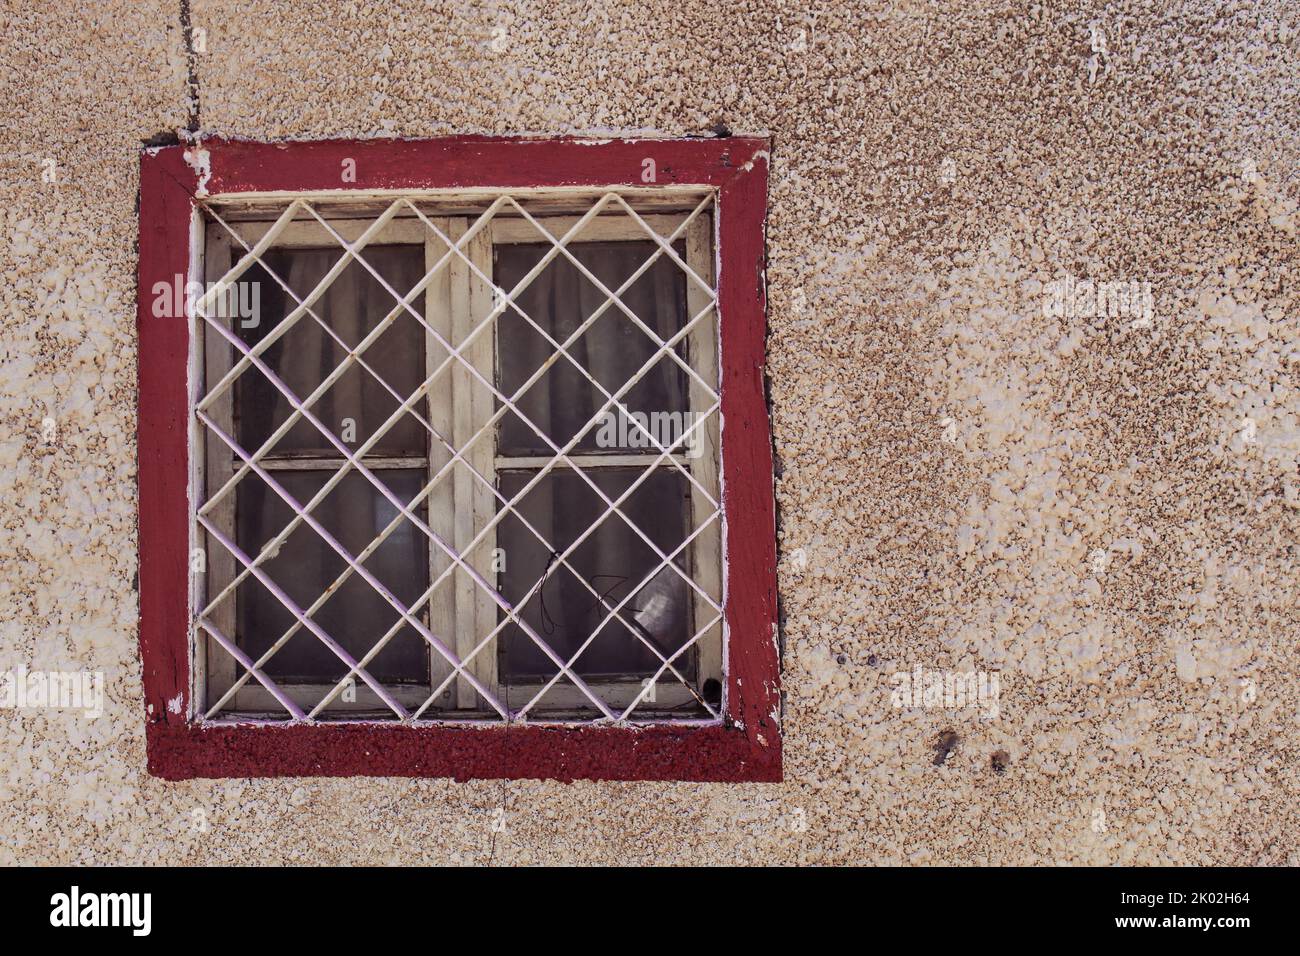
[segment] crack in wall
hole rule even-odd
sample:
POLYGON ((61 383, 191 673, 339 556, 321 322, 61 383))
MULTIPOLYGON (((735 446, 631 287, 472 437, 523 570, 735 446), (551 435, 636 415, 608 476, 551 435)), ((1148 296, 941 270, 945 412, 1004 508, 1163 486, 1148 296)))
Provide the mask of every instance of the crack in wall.
POLYGON ((187 68, 186 91, 189 106, 186 130, 192 139, 196 137, 200 128, 200 110, 201 106, 197 64, 197 52, 195 48, 190 5, 189 0, 180 0, 180 21, 186 54, 187 68))

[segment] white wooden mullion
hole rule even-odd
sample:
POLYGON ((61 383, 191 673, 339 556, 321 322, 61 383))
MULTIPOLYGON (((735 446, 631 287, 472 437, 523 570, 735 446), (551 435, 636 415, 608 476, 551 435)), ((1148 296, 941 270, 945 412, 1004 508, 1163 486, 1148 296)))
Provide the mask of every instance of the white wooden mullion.
MULTIPOLYGON (((695 311, 698 306, 713 307, 712 318, 698 326, 687 340, 687 355, 713 389, 702 389, 692 383, 689 389, 689 406, 698 417, 720 389, 721 328, 717 320, 716 297, 702 293, 694 286, 687 288, 688 311, 695 311)), ((716 510, 721 497, 721 464, 720 419, 718 415, 707 420, 698 439, 697 454, 689 463, 691 473, 699 479, 699 485, 692 486, 690 508, 692 524, 711 508, 716 510), (708 491, 708 496, 699 494, 700 486, 708 491)), ((691 574, 704 591, 722 602, 724 593, 722 549, 722 523, 718 522, 695 541, 690 554, 691 574)), ((702 217, 691 224, 686 241, 686 262, 713 288, 715 280, 714 244, 710 226, 716 224, 716 215, 713 223, 702 217)), ((723 665, 723 640, 701 641, 696 658, 696 678, 701 687, 710 679, 717 681, 725 696, 723 665)), ((694 595, 693 620, 697 622, 709 614, 709 605, 694 595)))
MULTIPOLYGON (((470 267, 492 269, 492 243, 490 230, 484 229, 474 237, 452 268, 452 325, 455 342, 468 362, 453 369, 455 443, 460 452, 463 467, 455 471, 457 545, 463 557, 499 592, 494 562, 496 543, 495 528, 480 536, 479 532, 493 516, 493 496, 497 494, 493 445, 483 442, 472 444, 470 436, 477 433, 479 423, 491 417, 493 410, 493 394, 475 387, 474 379, 494 379, 495 348, 494 283, 473 280, 470 267), (487 334, 476 334, 487 325, 487 334)), ((465 656, 474 645, 475 635, 491 629, 498 619, 497 606, 491 595, 463 576, 455 576, 458 652, 465 656)), ((467 658, 479 680, 499 693, 497 655, 489 654, 467 658)), ((474 689, 459 679, 455 690, 460 708, 476 707, 474 689)), ((463 228, 463 221, 453 221, 457 229, 463 228)))
MULTIPOLYGON (((293 221, 277 238, 274 246, 278 249, 316 248, 324 245, 332 245, 332 241, 315 222, 304 220, 293 221)), ((382 233, 372 238, 367 245, 419 245, 423 243, 423 228, 411 218, 402 216, 399 212, 382 233)), ((265 224, 258 222, 233 222, 232 228, 244 243, 259 241, 265 232, 265 224)), ((351 241, 356 241, 367 227, 370 220, 368 216, 365 220, 331 220, 339 232, 351 241)), ((314 208, 321 209, 322 203, 310 202, 314 208)), ((651 216, 649 221, 654 222, 657 217, 651 216)))
MULTIPOLYGON (((343 467, 347 462, 342 458, 308 457, 276 458, 268 456, 258 460, 258 464, 270 471, 302 471, 331 470, 343 467)), ((389 456, 381 457, 373 456, 366 459, 368 466, 376 470, 424 468, 428 459, 424 456, 389 456)))
MULTIPOLYGON (((226 594, 225 585, 237 576, 235 558, 220 548, 204 548, 207 572, 202 597, 195 601, 194 607, 204 607, 221 633, 236 633, 236 602, 231 600, 222 605, 207 598, 214 593, 226 594)), ((196 654, 196 663, 201 657, 204 682, 201 695, 194 698, 206 702, 210 696, 220 696, 237 679, 235 661, 219 647, 212 646, 211 639, 203 641, 203 655, 196 654)), ((207 320, 201 317, 198 310, 192 310, 191 321, 195 324, 194 340, 203 350, 204 370, 203 383, 220 378, 232 365, 232 349, 207 328, 207 320)), ((203 495, 207 496, 234 473, 233 457, 223 447, 218 439, 205 431, 203 438, 203 495)), ((219 280, 229 268, 231 249, 230 240, 213 225, 205 230, 204 275, 206 281, 219 280)), ((210 515, 218 527, 233 537, 235 532, 235 504, 232 497, 210 515)), ((225 426, 233 428, 232 402, 222 402, 212 410, 216 419, 225 426)), ((190 420, 198 428, 204 427, 195 414, 190 420)), ((230 317, 219 317, 217 321, 229 323, 230 317)))
MULTIPOLYGON (((394 188, 384 189, 267 190, 214 194, 208 197, 208 201, 232 208, 253 204, 278 203, 300 200, 341 208, 363 203, 370 205, 399 198, 409 198, 428 203, 441 202, 458 211, 454 213, 443 211, 437 215, 465 215, 464 209, 480 206, 498 196, 501 191, 498 187, 438 187, 425 189, 394 188)), ((703 190, 698 184, 619 185, 619 190, 637 200, 651 205, 668 202, 676 206, 695 199, 703 190)), ((598 189, 576 189, 571 186, 520 186, 509 189, 513 195, 533 201, 565 204, 570 206, 580 198, 584 199, 598 189)))
MULTIPOLYGON (((537 707, 528 716, 528 721, 539 721, 551 725, 564 722, 558 711, 583 709, 587 704, 578 693, 564 685, 553 686, 546 694, 544 717, 537 707)), ((642 689, 646 675, 603 675, 600 679, 600 687, 605 698, 616 713, 621 713, 642 689)), ((699 707, 697 695, 685 686, 665 678, 655 685, 655 710, 674 709, 684 706, 699 707)), ((518 691, 521 699, 530 698, 542 687, 538 677, 528 677, 510 681, 511 694, 518 691)), ((723 719, 711 717, 700 707, 700 717, 690 719, 698 725, 702 723, 721 723, 723 719)), ((671 723, 661 715, 644 718, 659 723, 671 723)), ((630 722, 619 718, 614 725, 625 725, 630 722)), ((403 703, 412 706, 416 704, 403 697, 403 703)), ((253 692, 264 694, 260 688, 254 688, 253 692)), ((632 721, 636 721, 641 715, 633 715, 632 721)), ((294 693, 297 688, 290 688, 289 692, 294 693)))
MULTIPOLYGON (((641 227, 627 221, 622 215, 616 216, 601 215, 589 223, 580 234, 574 237, 573 241, 588 242, 626 241, 640 239, 641 227)), ((497 246, 535 243, 540 240, 534 226, 519 218, 500 217, 492 224, 492 243, 497 246)), ((542 225, 550 236, 556 237, 568 230, 579 217, 575 216, 560 216, 543 213, 542 225), (557 227, 562 232, 558 233, 551 226, 557 227)), ((650 214, 645 218, 648 223, 668 234, 684 220, 686 214, 650 214)))
MULTIPOLYGON (((387 720, 393 717, 363 682, 356 682, 346 700, 337 697, 332 701, 328 712, 316 719, 323 720, 345 719, 350 716, 362 716, 364 712, 379 710, 384 711, 377 719, 387 720)), ((256 713, 266 711, 269 703, 275 703, 266 690, 254 681, 237 694, 229 710, 238 715, 235 719, 248 720, 256 713)), ((282 691, 304 710, 304 720, 312 721, 308 711, 332 685, 310 682, 297 682, 281 686, 282 691)), ((428 688, 404 684, 392 684, 388 690, 409 711, 424 700, 428 688)), ((362 719, 376 719, 371 715, 366 714, 362 719)), ((409 722, 402 722, 400 726, 411 726, 409 722)), ((623 706, 628 701, 624 700, 619 706, 623 706)))
MULTIPOLYGON (((439 434, 450 436, 450 442, 444 441, 441 447, 431 445, 425 468, 427 483, 420 495, 425 498, 426 518, 446 540, 456 540, 456 504, 454 480, 438 481, 448 463, 458 457, 455 432, 455 404, 454 383, 451 375, 441 376, 433 339, 425 332, 422 336, 425 374, 431 382, 427 407, 429 417, 439 434)), ((453 329, 452 294, 454 258, 448 258, 446 267, 439 270, 437 279, 425 290, 425 311, 428 324, 449 337, 453 329)), ((463 665, 473 667, 459 649, 460 637, 453 589, 444 595, 432 594, 427 601, 431 630, 447 635, 463 665)), ((418 232, 427 271, 440 261, 445 246, 420 223, 413 221, 409 224, 418 232)), ((428 543, 428 580, 453 564, 431 539, 428 543)), ((455 675, 457 670, 444 668, 435 656, 430 656, 430 687, 439 686, 448 675, 455 675)), ((386 538, 389 531, 386 527, 381 537, 386 538)), ((450 219, 439 220, 449 227, 450 219)))
MULTIPOLYGON (((188 675, 188 719, 204 706, 209 681, 208 660, 212 642, 193 626, 192 619, 186 635, 187 649, 191 665, 188 675)), ((195 316, 192 309, 186 309, 184 315, 189 347, 186 358, 186 409, 192 408, 201 394, 206 376, 205 324, 195 316)), ((186 419, 186 443, 191 452, 188 456, 188 487, 192 496, 202 495, 206 491, 207 439, 196 416, 189 414, 186 419)), ((207 225, 198 206, 190 209, 189 236, 190 244, 186 275, 206 279, 210 261, 207 257, 207 225)), ((188 579, 187 609, 195 609, 203 603, 211 582, 206 567, 197 571, 190 563, 188 579)), ((188 523, 185 553, 191 556, 205 553, 200 544, 204 539, 200 528, 191 517, 188 523)), ((214 271, 218 264, 212 261, 214 271)))

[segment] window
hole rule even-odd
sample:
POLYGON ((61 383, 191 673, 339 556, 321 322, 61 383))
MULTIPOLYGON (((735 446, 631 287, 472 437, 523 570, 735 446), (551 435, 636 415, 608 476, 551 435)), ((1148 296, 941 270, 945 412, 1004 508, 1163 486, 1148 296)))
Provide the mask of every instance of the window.
POLYGON ((346 773, 767 780, 780 776, 770 442, 762 389, 762 229, 766 158, 763 141, 567 142, 462 139, 408 143, 219 144, 147 151, 141 170, 141 639, 150 716, 150 769, 165 776, 346 773))

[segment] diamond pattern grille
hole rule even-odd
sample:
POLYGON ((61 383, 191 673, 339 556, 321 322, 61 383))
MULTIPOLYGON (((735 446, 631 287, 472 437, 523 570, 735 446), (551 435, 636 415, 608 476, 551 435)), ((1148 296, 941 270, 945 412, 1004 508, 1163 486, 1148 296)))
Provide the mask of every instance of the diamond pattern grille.
POLYGON ((716 360, 716 296, 709 257, 688 262, 678 250, 690 230, 707 224, 715 197, 710 193, 657 229, 634 205, 638 198, 613 191, 590 197, 589 207, 555 234, 544 215, 528 211, 528 197, 502 193, 455 231, 413 196, 394 197, 350 240, 322 198, 291 200, 254 242, 213 203, 204 209, 234 253, 233 264, 193 305, 196 321, 206 326, 207 347, 227 354, 224 372, 214 375, 212 363, 194 409, 199 440, 229 456, 230 471, 211 471, 194 516, 210 550, 219 549, 231 574, 209 578, 194 624, 207 639, 209 660, 226 654, 236 665, 228 686, 209 692, 205 710, 209 719, 231 712, 244 689, 259 686, 291 721, 334 719, 340 704, 364 685, 392 719, 406 722, 462 716, 501 722, 548 719, 548 695, 560 685, 576 696, 563 719, 606 721, 656 719, 655 699, 670 685, 702 719, 720 719, 720 696, 703 693, 700 668, 692 679, 688 662, 710 639, 719 644, 712 657, 721 662, 720 525, 716 448, 720 414, 716 360), (601 303, 561 340, 520 306, 521 294, 555 261, 567 263, 598 291, 601 303), (525 412, 521 398, 560 363, 585 379, 599 404, 595 413, 561 444, 525 412), (560 572, 585 589, 600 617, 574 650, 559 652, 523 612, 560 572), (575 345, 606 313, 646 336, 653 353, 619 387, 607 387, 576 353, 575 345), (579 571, 575 556, 605 526, 631 535, 653 555, 651 570, 618 597, 579 571), (554 473, 576 477, 597 504, 584 529, 560 548, 526 514, 521 503, 554 473), (518 523, 551 555, 544 572, 512 601, 476 556, 507 519, 518 523), (319 416, 320 401, 346 375, 363 375, 397 405, 360 443, 349 442, 319 416), (693 414, 676 435, 658 433, 624 404, 630 391, 662 361, 678 367, 688 382, 693 414), (578 660, 617 622, 638 640, 654 658, 654 672, 618 693, 579 674, 578 660), (363 582, 391 612, 393 624, 359 655, 322 623, 321 609, 353 579, 363 582), (321 314, 323 298, 345 270, 360 268, 392 301, 354 346, 321 314), (653 254, 619 286, 610 289, 574 252, 579 238, 614 221, 654 245, 653 254), (508 313, 544 340, 549 357, 508 395, 477 347, 494 337, 500 318, 508 313), (683 325, 666 337, 624 301, 625 293, 663 259, 684 275, 689 305, 683 325), (364 547, 350 549, 320 516, 323 502, 359 475, 392 515, 364 547), (250 345, 218 306, 254 266, 281 291, 290 308, 267 333, 250 345), (689 494, 686 534, 669 548, 634 519, 630 503, 653 475, 678 474, 689 494), (318 327, 343 357, 303 395, 276 370, 271 350, 301 325, 318 327), (397 321, 418 323, 428 345, 427 377, 414 391, 402 395, 367 354, 397 321), (279 549, 305 527, 343 568, 312 601, 294 597, 276 572, 279 549), (489 263, 471 251, 503 221, 533 229, 547 252, 510 290, 497 287, 489 263), (524 423, 547 450, 520 488, 507 496, 478 451, 495 447, 497 428, 508 413, 524 423), (240 589, 255 581, 293 620, 255 656, 221 626, 240 589), (414 601, 403 600, 367 563, 395 533, 426 538, 432 558, 426 586, 414 601), (269 254, 304 223, 327 239, 339 258, 305 296, 271 266, 269 254), (413 498, 395 493, 374 450, 399 422, 416 421, 428 444, 423 486, 413 498), (637 620, 637 597, 656 580, 671 581, 693 604, 688 636, 666 652, 637 620), (420 231, 432 253, 424 277, 409 290, 398 289, 366 257, 395 223, 420 231), (604 462, 574 448, 612 413, 638 438, 634 478, 613 494, 598 477, 604 462), (241 484, 260 481, 294 516, 258 549, 242 548, 230 517, 241 484), (377 657, 403 631, 418 634, 433 662, 422 702, 370 673, 377 657), (418 304, 452 273, 491 291, 491 305, 458 337, 418 304), (290 412, 257 447, 244 448, 230 414, 239 383, 256 377, 290 412), (291 492, 277 459, 276 446, 305 421, 332 455, 309 464, 330 474, 310 498, 291 492), (269 665, 289 642, 306 637, 329 650, 345 674, 311 690, 271 675, 269 665), (508 627, 519 630, 549 661, 554 674, 518 692, 486 665, 508 627), (448 417, 426 411, 448 394, 445 385, 453 374, 491 397, 491 413, 470 421, 468 438, 436 424, 448 417), (436 516, 439 491, 459 481, 469 483, 493 505, 474 514, 470 534, 452 535, 436 516), (469 617, 458 604, 454 632, 435 632, 427 608, 458 586, 493 612, 469 617), (442 704, 459 686, 477 704, 457 712, 442 704), (684 451, 707 434, 704 469, 684 451))

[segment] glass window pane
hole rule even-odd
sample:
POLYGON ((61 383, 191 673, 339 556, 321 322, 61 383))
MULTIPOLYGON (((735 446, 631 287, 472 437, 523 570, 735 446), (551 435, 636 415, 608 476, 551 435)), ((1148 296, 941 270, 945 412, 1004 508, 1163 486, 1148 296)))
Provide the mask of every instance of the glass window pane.
MULTIPOLYGON (((311 618, 358 661, 399 618, 397 611, 354 571, 311 618)), ((353 470, 310 513, 353 556, 362 552, 399 512, 364 477, 353 470)), ((308 609, 348 565, 305 521, 282 543, 278 554, 262 565, 268 575, 302 610, 308 609)), ((407 607, 428 587, 428 538, 408 520, 404 520, 363 565, 407 607)), ((296 621, 282 603, 250 575, 237 590, 238 643, 255 661, 296 621)), ((252 558, 293 519, 294 512, 278 494, 257 478, 248 478, 237 487, 238 545, 252 558)), ((347 667, 304 626, 269 661, 265 670, 274 679, 295 682, 339 681, 347 667)), ((385 682, 429 683, 428 645, 412 627, 405 625, 366 668, 374 677, 385 682)), ((280 471, 273 474, 289 494, 304 506, 334 473, 329 471, 280 471)), ((375 472, 399 500, 410 501, 424 485, 425 473, 415 468, 375 472)), ((423 517, 423 506, 414 512, 423 517)))
MULTIPOLYGON (((562 566, 550 567, 553 552, 517 517, 510 513, 499 523, 498 542, 507 562, 499 580, 503 595, 516 606, 545 574, 547 583, 523 606, 522 616, 562 659, 568 660, 614 607, 661 563, 651 548, 616 515, 609 516, 566 560, 597 593, 585 588, 575 573, 562 566)), ((526 521, 560 553, 569 547, 605 509, 605 505, 585 481, 570 470, 551 471, 516 507, 526 521)), ((667 657, 693 634, 691 591, 681 576, 665 566, 624 605, 619 614, 667 657)), ((675 469, 659 468, 619 507, 667 555, 686 538, 690 494, 685 477, 675 469)), ((618 676, 638 680, 655 672, 660 661, 623 623, 613 619, 598 634, 573 668, 583 677, 618 676)), ((503 629, 501 669, 503 681, 553 676, 557 669, 540 648, 514 623, 503 629)), ((610 499, 616 501, 639 476, 641 469, 603 468, 587 472, 610 499)), ((499 473, 500 492, 509 500, 519 493, 537 472, 516 470, 499 473)), ((690 651, 674 665, 688 677, 694 674, 690 651)), ((685 555, 678 555, 677 564, 685 568, 685 555)))
MULTIPOLYGON (((333 338, 309 315, 304 315, 262 354, 262 359, 299 399, 305 399, 398 303, 365 268, 353 260, 310 307, 348 347, 333 338)), ((355 449, 367 441, 425 379, 424 332, 417 318, 404 311, 360 356, 401 398, 397 399, 356 362, 310 407, 313 414, 340 439, 355 449)), ((250 367, 235 383, 238 438, 245 449, 255 451, 293 413, 290 403, 259 370, 250 367)), ((267 265, 303 301, 342 256, 342 248, 272 250, 262 256, 267 265)), ((234 319, 238 333, 250 347, 268 335, 297 305, 261 265, 254 265, 243 278, 257 293, 258 308, 253 319, 234 319)), ((406 295, 424 276, 424 248, 417 245, 367 247, 361 254, 399 295, 406 295)), ((408 412, 368 452, 373 455, 423 455, 428 431, 408 412)), ((309 422, 301 417, 272 449, 272 454, 338 457, 339 451, 309 422)), ((423 293, 410 304, 423 316, 423 293)), ((425 402, 412 406, 417 415, 425 415, 425 402)))
MULTIPOLYGON (((566 445, 606 400, 571 362, 561 356, 515 403, 527 418, 558 446, 566 445)), ((607 299, 570 261, 558 255, 516 299, 519 308, 561 345, 607 299)), ((617 305, 612 305, 567 350, 609 394, 615 394, 659 348, 617 305)), ((663 341, 674 335, 686 322, 686 278, 677 265, 663 255, 619 297, 663 341)), ((511 397, 555 351, 543 336, 515 311, 509 310, 498 319, 498 376, 501 393, 511 397)), ((683 369, 665 355, 620 401, 632 412, 684 413, 688 408, 688 379, 683 369)), ((611 291, 615 291, 652 256, 658 246, 649 241, 575 243, 568 248, 611 291)), ((499 245, 495 251, 495 282, 508 292, 553 248, 548 244, 499 245)), ((551 454, 551 450, 533 428, 511 410, 500 419, 498 454, 509 456, 551 454)), ((574 450, 594 453, 623 451, 599 439, 598 426, 587 430, 574 450)), ((678 354, 685 356, 685 342, 678 345, 678 354)), ((684 256, 684 244, 676 248, 684 256)))

